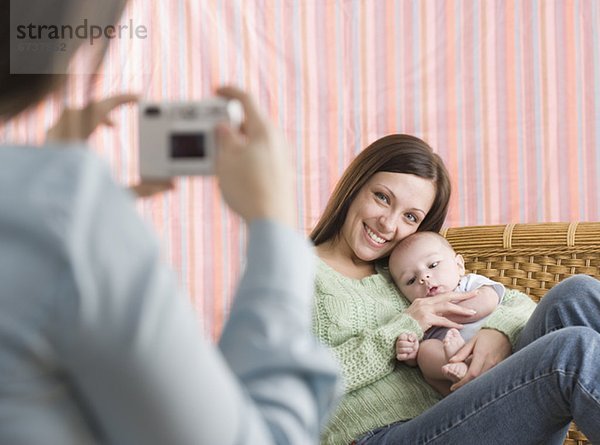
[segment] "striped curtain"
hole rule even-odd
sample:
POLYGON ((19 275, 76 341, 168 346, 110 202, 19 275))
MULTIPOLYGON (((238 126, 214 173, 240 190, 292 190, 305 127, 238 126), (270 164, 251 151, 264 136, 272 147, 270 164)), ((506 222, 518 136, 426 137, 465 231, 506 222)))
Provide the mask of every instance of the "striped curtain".
MULTIPOLYGON (((180 0, 150 1, 132 0, 123 18, 148 27, 148 38, 133 45, 131 39, 114 40, 101 75, 93 79, 77 77, 63 99, 46 104, 2 128, 2 141, 40 142, 46 127, 56 118, 61 101, 81 103, 90 92, 97 97, 129 90, 154 99, 196 99, 209 95, 217 84, 232 83, 247 89, 287 136, 296 170, 300 228, 307 232, 314 225, 341 173, 353 157, 372 141, 389 133, 409 133, 426 139, 447 163, 452 177, 454 191, 447 226, 552 221, 598 221, 600 210, 600 0, 180 0)), ((165 254, 204 319, 206 332, 215 338, 220 331, 243 261, 245 233, 240 221, 224 207, 212 178, 179 179, 176 192, 138 203, 140 214, 155 227, 165 246, 165 254)), ((135 107, 125 107, 115 113, 116 129, 98 131, 90 145, 112 165, 116 179, 126 184, 136 181, 138 152, 135 107)))

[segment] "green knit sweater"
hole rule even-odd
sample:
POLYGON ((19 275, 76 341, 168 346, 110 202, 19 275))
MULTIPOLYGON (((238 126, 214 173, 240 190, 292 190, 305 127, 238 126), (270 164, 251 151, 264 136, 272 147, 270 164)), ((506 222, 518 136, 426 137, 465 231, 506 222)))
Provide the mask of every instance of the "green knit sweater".
MULTIPOLYGON (((395 360, 395 341, 400 333, 411 332, 422 338, 423 332, 417 322, 403 312, 410 303, 398 292, 386 270, 379 269, 377 274, 358 280, 345 277, 320 260, 317 267, 316 292, 313 320, 315 334, 326 344, 332 348, 340 363, 345 381, 345 395, 325 430, 322 439, 323 445, 347 445, 362 434, 382 426, 417 416, 442 398, 424 380, 418 368, 412 368, 395 360)), ((521 330, 535 307, 535 303, 524 294, 513 290, 507 290, 502 303, 487 320, 483 327, 496 329, 506 334, 513 345, 521 330)))

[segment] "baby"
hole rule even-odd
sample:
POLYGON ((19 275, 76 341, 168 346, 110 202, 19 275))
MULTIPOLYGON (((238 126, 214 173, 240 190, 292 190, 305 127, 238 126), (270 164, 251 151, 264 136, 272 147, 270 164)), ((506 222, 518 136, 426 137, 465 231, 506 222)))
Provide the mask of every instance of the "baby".
POLYGON ((461 255, 457 255, 446 239, 436 232, 418 232, 402 240, 394 249, 389 260, 389 267, 392 278, 401 292, 411 303, 419 298, 425 298, 453 291, 468 292, 480 288, 492 287, 480 290, 477 296, 456 304, 476 310, 474 316, 447 316, 451 320, 465 326, 460 330, 434 326, 425 332, 423 339, 420 343, 414 333, 404 333, 399 336, 397 342, 397 359, 411 366, 419 366, 427 382, 443 395, 449 394, 451 384, 463 378, 469 368, 465 362, 451 363, 447 362, 480 328, 489 314, 498 306, 504 294, 504 286, 483 276, 474 274, 465 274, 464 260, 461 255))

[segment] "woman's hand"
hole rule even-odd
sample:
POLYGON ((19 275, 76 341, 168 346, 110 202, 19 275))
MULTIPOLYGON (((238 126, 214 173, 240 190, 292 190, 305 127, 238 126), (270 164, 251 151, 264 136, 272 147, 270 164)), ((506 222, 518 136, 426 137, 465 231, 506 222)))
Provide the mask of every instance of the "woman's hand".
POLYGON ((289 158, 288 147, 278 130, 274 128, 268 119, 260 113, 251 97, 237 88, 227 87, 219 89, 217 93, 224 97, 239 100, 244 109, 245 118, 240 131, 225 125, 218 125, 218 144, 216 170, 223 196, 228 205, 248 223, 256 219, 266 219, 275 220, 291 226, 296 226, 296 201, 294 197, 294 174, 289 158))
POLYGON ((458 315, 454 315, 448 316, 452 321, 463 324, 477 321, 491 314, 496 308, 498 306, 499 296, 494 287, 487 285, 477 288, 477 295, 474 297, 459 303, 460 306, 466 308, 476 310, 476 314, 468 316, 458 315))
POLYGON ((415 299, 405 311, 405 313, 415 319, 423 331, 425 331, 433 326, 462 329, 462 325, 451 320, 447 317, 454 315, 471 316, 477 313, 472 309, 462 307, 457 303, 473 297, 477 295, 477 291, 470 292, 450 292, 430 297, 415 299))
POLYGON ((451 386, 451 391, 454 391, 493 367, 509 356, 512 351, 512 347, 507 337, 499 331, 492 329, 482 329, 468 342, 450 359, 450 363, 461 362, 467 361, 469 367, 467 372, 463 379, 451 386))
MULTIPOLYGON (((137 101, 137 95, 129 94, 122 94, 98 101, 91 101, 85 108, 65 108, 62 114, 55 124, 47 131, 47 142, 54 142, 63 143, 85 141, 101 124, 111 127, 115 124, 108 117, 109 113, 114 109, 125 104, 137 101)), ((129 187, 132 192, 141 198, 149 197, 159 193, 165 192, 174 188, 172 180, 144 180, 139 184, 129 187)))

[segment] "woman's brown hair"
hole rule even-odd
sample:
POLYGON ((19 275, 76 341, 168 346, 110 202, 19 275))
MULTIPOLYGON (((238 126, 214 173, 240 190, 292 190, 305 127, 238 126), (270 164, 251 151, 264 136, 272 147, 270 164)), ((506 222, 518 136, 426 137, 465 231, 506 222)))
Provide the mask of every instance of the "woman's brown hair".
POLYGON ((388 172, 410 174, 432 181, 435 187, 435 198, 430 210, 420 225, 417 231, 440 231, 447 213, 451 191, 449 175, 443 161, 431 148, 427 143, 416 137, 403 134, 392 134, 379 139, 371 144, 356 157, 347 168, 336 186, 320 219, 309 236, 316 246, 338 236, 345 220, 349 207, 364 184, 377 172, 388 172))

